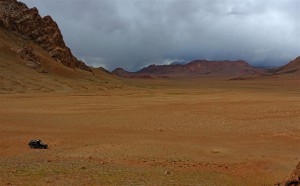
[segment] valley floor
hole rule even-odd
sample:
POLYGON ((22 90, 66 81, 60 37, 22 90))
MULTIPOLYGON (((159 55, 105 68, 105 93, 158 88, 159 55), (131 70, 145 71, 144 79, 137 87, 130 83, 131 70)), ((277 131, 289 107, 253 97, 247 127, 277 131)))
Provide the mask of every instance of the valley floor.
MULTIPOLYGON (((136 90, 132 89, 108 90, 96 92, 76 93, 56 93, 0 94, 0 185, 273 185, 289 175, 300 160, 300 85, 298 80, 284 81, 275 80, 269 81, 240 81, 210 80, 174 81, 164 80, 160 82, 151 79, 136 90), (33 150, 28 147, 28 140, 39 138, 49 145, 48 150, 33 150)), ((142 83, 136 80, 135 84, 142 83)))

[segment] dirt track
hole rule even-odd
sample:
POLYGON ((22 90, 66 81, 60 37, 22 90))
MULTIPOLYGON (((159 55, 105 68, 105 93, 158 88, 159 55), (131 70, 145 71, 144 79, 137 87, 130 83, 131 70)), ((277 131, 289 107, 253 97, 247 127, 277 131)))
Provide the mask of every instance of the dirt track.
POLYGON ((287 176, 299 161, 300 125, 300 105, 299 88, 280 82, 276 84, 265 82, 258 85, 254 82, 213 82, 195 84, 196 80, 187 84, 178 82, 172 82, 167 85, 159 83, 137 91, 132 90, 106 91, 82 94, 22 94, 0 95, 0 183, 6 185, 124 185, 272 185, 287 176), (48 150, 33 150, 28 148, 27 144, 29 139, 40 138, 51 146, 48 150))

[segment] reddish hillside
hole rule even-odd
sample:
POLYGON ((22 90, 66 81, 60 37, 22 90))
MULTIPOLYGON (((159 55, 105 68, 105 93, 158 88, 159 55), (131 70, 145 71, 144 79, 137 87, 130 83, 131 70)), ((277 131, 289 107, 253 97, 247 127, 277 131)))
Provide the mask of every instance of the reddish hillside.
POLYGON ((277 74, 300 74, 300 56, 298 57, 292 61, 288 63, 288 64, 281 67, 277 69, 276 69, 274 73, 277 74))
POLYGON ((142 78, 146 79, 150 78, 154 78, 156 77, 148 74, 141 73, 129 72, 126 71, 122 68, 118 68, 116 69, 113 71, 112 70, 112 74, 114 74, 120 77, 129 78, 142 78))
POLYGON ((117 69, 112 72, 119 76, 124 77, 128 77, 133 76, 135 77, 139 75, 144 75, 142 76, 149 75, 159 77, 189 77, 206 76, 231 77, 246 76, 253 75, 264 74, 264 70, 259 69, 251 66, 244 61, 214 61, 200 60, 196 60, 187 64, 165 65, 151 65, 140 70, 140 71, 132 73, 133 72, 127 72, 122 69, 117 69))

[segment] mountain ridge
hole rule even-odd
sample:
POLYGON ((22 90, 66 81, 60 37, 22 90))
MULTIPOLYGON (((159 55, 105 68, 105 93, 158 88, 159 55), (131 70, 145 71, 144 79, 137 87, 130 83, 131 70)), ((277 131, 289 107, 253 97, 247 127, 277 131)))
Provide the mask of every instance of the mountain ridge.
POLYGON ((128 72, 121 68, 115 69, 112 73, 121 77, 130 78, 135 78, 147 76, 148 77, 186 77, 209 76, 230 76, 255 75, 261 75, 265 73, 265 70, 254 67, 250 65, 245 61, 241 60, 233 61, 217 61, 199 60, 195 60, 185 64, 155 65, 151 65, 147 66, 136 72, 128 72))
POLYGON ((274 74, 300 74, 300 56, 296 58, 285 65, 276 69, 275 68, 274 74))
POLYGON ((83 62, 77 59, 72 53, 70 49, 66 45, 60 30, 56 22, 49 16, 41 17, 37 8, 28 8, 25 3, 19 2, 16 0, 0 0, 0 27, 10 31, 16 32, 25 38, 32 40, 48 52, 50 56, 59 62, 68 67, 81 69, 87 71, 92 72, 91 68, 90 68, 83 62))

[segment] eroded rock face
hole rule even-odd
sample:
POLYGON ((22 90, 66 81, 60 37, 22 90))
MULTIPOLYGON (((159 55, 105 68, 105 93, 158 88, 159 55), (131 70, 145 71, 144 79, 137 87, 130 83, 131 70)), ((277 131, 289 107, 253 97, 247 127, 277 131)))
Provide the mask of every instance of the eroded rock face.
POLYGON ((26 65, 32 68, 36 69, 40 67, 41 67, 40 60, 40 58, 36 55, 35 55, 33 47, 29 46, 25 46, 25 47, 19 50, 18 53, 25 62, 26 60, 26 65))
POLYGON ((278 185, 283 186, 300 186, 300 162, 299 162, 296 168, 290 176, 280 184, 278 185))
POLYGON ((34 41, 38 44, 49 53, 52 57, 66 66, 72 68, 77 68, 88 71, 92 70, 83 62, 74 57, 70 49, 66 46, 59 28, 55 21, 49 16, 41 17, 37 9, 35 8, 30 9, 23 3, 19 2, 16 0, 0 0, 0 26, 8 30, 14 31, 21 35, 26 37, 34 41))

